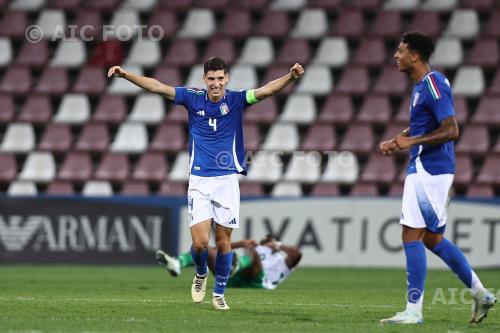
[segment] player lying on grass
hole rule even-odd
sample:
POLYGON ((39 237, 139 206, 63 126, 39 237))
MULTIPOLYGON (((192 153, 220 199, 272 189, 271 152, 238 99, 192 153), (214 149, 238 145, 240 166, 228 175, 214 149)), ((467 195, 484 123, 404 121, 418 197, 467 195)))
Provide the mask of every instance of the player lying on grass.
MULTIPOLYGON (((268 235, 257 244, 256 240, 247 239, 232 243, 230 248, 235 249, 242 248, 246 251, 244 255, 234 255, 231 273, 227 286, 236 287, 274 289, 288 277, 301 260, 302 254, 299 249, 291 245, 285 245, 280 242, 270 235, 268 235)), ((181 269, 190 266, 194 266, 190 252, 183 253, 174 258, 159 249, 156 253, 156 259, 158 263, 166 267, 170 274, 175 277, 181 273, 181 269)), ((213 273, 215 270, 215 263, 217 251, 216 248, 209 248, 208 263, 209 268, 213 273)))

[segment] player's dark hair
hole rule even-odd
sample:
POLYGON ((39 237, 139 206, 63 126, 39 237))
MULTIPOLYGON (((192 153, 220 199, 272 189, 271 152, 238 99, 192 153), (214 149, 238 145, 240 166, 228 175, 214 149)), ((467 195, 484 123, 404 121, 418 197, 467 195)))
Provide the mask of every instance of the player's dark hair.
POLYGON ((222 59, 218 57, 212 57, 208 59, 204 65, 204 74, 207 74, 208 71, 212 71, 223 70, 225 74, 226 72, 227 74, 227 66, 226 62, 222 59))
POLYGON ((407 46, 410 51, 417 52, 420 56, 422 61, 427 62, 429 61, 429 59, 435 48, 433 40, 427 35, 420 32, 407 32, 402 35, 401 42, 407 45, 407 46))

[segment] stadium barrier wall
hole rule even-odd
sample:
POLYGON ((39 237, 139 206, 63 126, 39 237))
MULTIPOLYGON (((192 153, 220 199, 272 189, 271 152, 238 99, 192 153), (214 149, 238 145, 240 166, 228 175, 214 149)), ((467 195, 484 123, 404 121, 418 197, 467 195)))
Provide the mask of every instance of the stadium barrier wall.
MULTIPOLYGON (((82 197, 40 197, 24 198, 0 197, 0 263, 39 263, 154 264, 153 252, 159 248, 174 254, 188 250, 191 244, 185 198, 139 197, 86 198, 82 197)), ((277 199, 243 199, 241 203, 240 228, 233 231, 233 239, 251 238, 258 239, 269 233, 276 234, 283 242, 299 246, 304 254, 301 265, 329 267, 404 267, 399 220, 401 200, 397 198, 337 198, 277 199)), ((445 235, 462 249, 475 267, 500 267, 500 200, 489 200, 475 201, 454 199, 450 205, 448 221, 445 235)), ((429 267, 446 267, 433 254, 428 253, 429 267)))

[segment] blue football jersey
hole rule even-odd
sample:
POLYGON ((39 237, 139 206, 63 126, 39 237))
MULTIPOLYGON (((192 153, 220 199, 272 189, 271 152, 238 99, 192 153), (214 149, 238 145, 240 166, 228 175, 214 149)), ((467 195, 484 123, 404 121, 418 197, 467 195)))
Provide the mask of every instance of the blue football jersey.
MULTIPOLYGON (((437 129, 442 121, 448 117, 455 115, 452 93, 449 81, 444 75, 438 72, 433 71, 428 74, 419 82, 415 86, 412 93, 410 103, 410 136, 418 136, 427 134, 437 129)), ((455 170, 455 163, 454 142, 450 141, 443 144, 431 145, 415 145, 410 148, 410 162, 407 170, 408 174, 416 172, 416 162, 420 160, 424 169, 432 175, 443 174, 453 174, 455 170)))
POLYGON ((247 174, 245 152, 243 138, 243 111, 249 105, 246 98, 246 90, 237 91, 233 90, 226 90, 222 99, 215 103, 209 100, 207 90, 182 87, 176 87, 174 104, 182 105, 187 109, 189 122, 189 142, 190 170, 191 174, 204 177, 219 176, 235 173, 247 174))

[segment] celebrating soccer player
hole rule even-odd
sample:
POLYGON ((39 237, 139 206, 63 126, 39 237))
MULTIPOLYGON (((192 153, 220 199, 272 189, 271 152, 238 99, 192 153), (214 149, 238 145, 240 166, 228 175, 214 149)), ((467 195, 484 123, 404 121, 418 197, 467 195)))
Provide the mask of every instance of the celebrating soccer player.
POLYGON ((215 57, 209 59, 204 66, 203 78, 207 89, 173 87, 151 78, 135 75, 115 66, 109 69, 107 77, 117 76, 125 79, 150 92, 159 94, 186 108, 189 116, 189 135, 190 173, 188 195, 188 208, 192 241, 191 253, 196 272, 191 289, 193 302, 202 302, 205 295, 208 271, 207 267, 208 247, 212 223, 215 223, 215 237, 217 252, 215 263, 215 281, 212 304, 216 310, 229 310, 224 294, 232 264, 231 237, 232 229, 239 227, 239 207, 240 195, 237 174, 246 174, 246 166, 242 126, 244 109, 278 92, 303 75, 304 70, 300 64, 293 65, 287 74, 255 90, 243 90, 237 91, 225 89, 229 76, 226 63, 223 59, 215 57))
POLYGON ((392 139, 380 143, 380 151, 386 155, 390 155, 396 150, 410 149, 410 160, 405 181, 400 222, 403 226, 402 236, 406 260, 407 280, 408 284, 406 309, 390 318, 381 320, 382 323, 418 324, 423 323, 422 306, 427 265, 425 247, 440 257, 470 290, 473 300, 471 323, 480 323, 487 315, 488 311, 496 301, 495 296, 485 289, 464 255, 455 245, 443 237, 447 218, 447 202, 454 175, 455 167, 454 142, 460 134, 454 110, 452 92, 449 82, 443 74, 431 70, 428 61, 434 49, 434 44, 429 36, 416 32, 409 32, 404 34, 394 55, 399 71, 408 73, 415 83, 410 102, 410 122, 409 127, 392 139))

